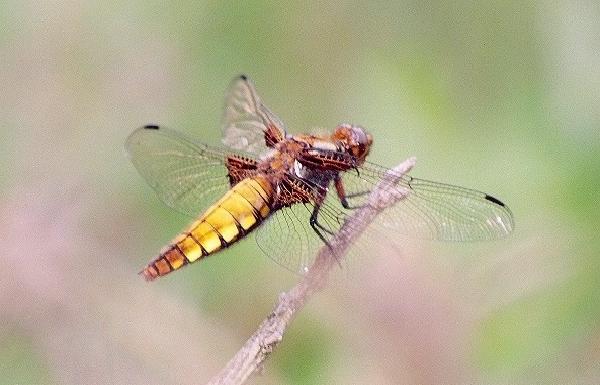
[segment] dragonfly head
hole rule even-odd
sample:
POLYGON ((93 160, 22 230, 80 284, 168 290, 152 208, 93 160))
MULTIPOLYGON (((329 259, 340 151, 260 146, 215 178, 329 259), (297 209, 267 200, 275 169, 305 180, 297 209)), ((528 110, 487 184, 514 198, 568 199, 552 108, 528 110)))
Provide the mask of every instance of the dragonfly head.
POLYGON ((372 136, 361 127, 349 124, 341 124, 336 128, 332 138, 337 142, 341 143, 347 153, 348 153, 357 159, 359 165, 363 163, 370 150, 373 140, 372 136))

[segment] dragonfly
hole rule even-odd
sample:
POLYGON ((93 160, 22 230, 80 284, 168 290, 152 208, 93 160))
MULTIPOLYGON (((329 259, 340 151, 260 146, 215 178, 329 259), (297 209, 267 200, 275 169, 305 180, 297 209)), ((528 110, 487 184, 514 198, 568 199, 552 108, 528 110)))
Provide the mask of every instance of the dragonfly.
MULTIPOLYGON (((126 140, 126 151, 133 164, 167 206, 196 219, 143 268, 140 274, 147 280, 151 281, 225 249, 254 232, 258 247, 269 257, 292 271, 303 273, 320 246, 330 246, 330 241, 340 230, 352 211, 365 205, 369 194, 389 170, 367 160, 374 138, 361 126, 345 123, 339 125, 328 135, 289 134, 284 124, 261 100, 254 85, 244 74, 232 81, 227 92, 222 127, 223 137, 221 146, 211 146, 175 130, 152 124, 137 128, 126 140)), ((406 196, 384 211, 383 226, 397 233, 435 240, 459 241, 492 240, 502 238, 513 231, 514 221, 511 211, 502 201, 483 192, 403 175, 390 189, 403 192, 406 196)))

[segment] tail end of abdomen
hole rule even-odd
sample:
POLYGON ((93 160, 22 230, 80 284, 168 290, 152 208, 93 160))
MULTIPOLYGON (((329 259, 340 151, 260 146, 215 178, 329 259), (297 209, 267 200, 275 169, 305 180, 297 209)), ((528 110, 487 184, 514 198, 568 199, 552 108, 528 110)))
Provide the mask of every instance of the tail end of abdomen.
POLYGON ((171 245, 161 252, 159 256, 148 264, 140 273, 148 281, 152 281, 182 267, 222 250, 243 237, 261 223, 270 213, 271 196, 272 190, 268 181, 263 178, 251 178, 243 180, 231 189, 227 194, 175 239, 171 245))
POLYGON ((146 281, 148 282, 152 281, 158 277, 159 275, 157 271, 153 266, 149 265, 142 270, 138 273, 139 275, 143 276, 146 281))
POLYGON ((138 273, 145 278, 146 281, 152 281, 161 276, 168 274, 173 271, 178 269, 187 264, 188 260, 177 246, 173 245, 168 248, 165 252, 161 253, 159 257, 149 263, 145 268, 138 273))

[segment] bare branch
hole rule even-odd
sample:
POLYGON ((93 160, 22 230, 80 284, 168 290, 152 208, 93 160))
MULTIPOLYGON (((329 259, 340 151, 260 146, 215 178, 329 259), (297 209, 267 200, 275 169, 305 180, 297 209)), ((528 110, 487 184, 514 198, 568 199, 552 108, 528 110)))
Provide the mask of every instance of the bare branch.
POLYGON ((335 257, 327 246, 322 247, 307 274, 289 291, 281 294, 276 307, 219 374, 212 378, 208 385, 226 385, 243 384, 253 373, 261 368, 263 363, 282 339, 284 333, 292 319, 314 293, 325 287, 331 269, 338 265, 339 259, 343 257, 352 244, 381 211, 407 196, 408 192, 400 189, 392 189, 403 175, 410 171, 415 163, 415 158, 410 158, 389 171, 381 181, 370 194, 366 205, 353 213, 346 221, 339 232, 334 236, 330 243, 335 253, 335 257), (392 195, 390 191, 398 192, 392 195))

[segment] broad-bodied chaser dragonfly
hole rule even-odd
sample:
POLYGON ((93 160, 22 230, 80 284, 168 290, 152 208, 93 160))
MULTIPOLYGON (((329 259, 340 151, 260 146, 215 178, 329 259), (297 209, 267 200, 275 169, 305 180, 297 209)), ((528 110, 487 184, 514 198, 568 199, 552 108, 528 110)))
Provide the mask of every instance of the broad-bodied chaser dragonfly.
MULTIPOLYGON (((259 248, 267 255, 291 270, 300 271, 308 265, 309 258, 339 230, 350 210, 361 206, 371 190, 388 170, 365 160, 373 142, 372 136, 359 126, 341 123, 330 135, 289 135, 281 120, 264 105, 250 80, 244 75, 233 80, 227 93, 223 125, 223 141, 227 148, 210 146, 162 126, 148 125, 135 130, 126 140, 126 149, 134 165, 167 205, 181 212, 198 218, 139 273, 150 281, 224 249, 256 229, 259 248), (336 193, 329 193, 332 186, 336 193)), ((497 239, 511 232, 514 225, 512 214, 505 204, 490 195, 475 190, 423 180, 406 175, 393 188, 408 192, 408 196, 385 211, 384 225, 396 231, 430 239, 459 241, 497 239)))

